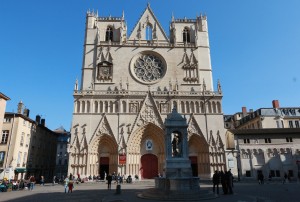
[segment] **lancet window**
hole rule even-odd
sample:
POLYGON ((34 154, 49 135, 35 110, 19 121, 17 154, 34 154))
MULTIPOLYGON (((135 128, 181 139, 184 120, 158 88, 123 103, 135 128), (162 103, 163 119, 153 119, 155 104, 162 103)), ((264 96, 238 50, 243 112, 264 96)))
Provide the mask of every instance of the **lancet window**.
POLYGON ((113 30, 111 26, 108 26, 106 30, 106 36, 105 41, 113 41, 113 30))
POLYGON ((183 31, 183 42, 186 43, 190 43, 190 31, 188 27, 185 27, 183 31))

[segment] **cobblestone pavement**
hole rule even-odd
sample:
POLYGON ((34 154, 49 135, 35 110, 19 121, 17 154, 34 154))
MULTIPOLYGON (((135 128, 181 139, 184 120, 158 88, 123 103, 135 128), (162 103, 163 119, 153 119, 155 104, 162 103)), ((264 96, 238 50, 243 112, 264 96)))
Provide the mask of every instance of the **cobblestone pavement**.
MULTIPOLYGON (((155 200, 150 200, 138 198, 136 195, 146 189, 153 188, 154 184, 154 181, 151 180, 147 181, 142 181, 129 184, 121 184, 121 194, 116 194, 116 184, 112 184, 112 190, 107 190, 107 185, 103 182, 91 182, 75 185, 73 193, 65 194, 63 185, 58 185, 52 186, 52 184, 47 184, 44 186, 36 185, 33 191, 24 190, 8 192, 0 192, 0 201, 15 202, 25 202, 29 201, 33 202, 37 201, 46 202, 72 201, 79 202, 95 201, 110 202, 152 202, 155 200)), ((260 185, 255 182, 237 182, 234 186, 234 195, 223 195, 220 187, 220 194, 217 198, 208 200, 208 201, 219 202, 274 202, 281 202, 285 201, 294 202, 300 201, 300 184, 295 182, 291 183, 283 184, 279 182, 275 182, 268 184, 260 185)), ((209 182, 201 182, 200 185, 203 190, 207 189, 212 191, 212 184, 209 182)))

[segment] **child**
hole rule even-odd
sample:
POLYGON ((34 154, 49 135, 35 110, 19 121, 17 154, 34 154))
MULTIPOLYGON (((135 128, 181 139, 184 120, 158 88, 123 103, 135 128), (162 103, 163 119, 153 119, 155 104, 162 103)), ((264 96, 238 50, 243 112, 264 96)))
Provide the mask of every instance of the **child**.
POLYGON ((74 184, 72 180, 70 180, 68 184, 68 189, 69 187, 68 192, 68 193, 71 192, 71 194, 74 187, 74 184))

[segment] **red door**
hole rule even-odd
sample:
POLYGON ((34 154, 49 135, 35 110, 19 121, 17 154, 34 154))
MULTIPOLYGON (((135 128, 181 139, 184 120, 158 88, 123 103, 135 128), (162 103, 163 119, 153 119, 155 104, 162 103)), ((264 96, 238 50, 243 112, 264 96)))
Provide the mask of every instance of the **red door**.
POLYGON ((151 154, 146 154, 141 157, 141 172, 142 178, 147 179, 152 179, 158 175, 158 159, 155 155, 151 154))

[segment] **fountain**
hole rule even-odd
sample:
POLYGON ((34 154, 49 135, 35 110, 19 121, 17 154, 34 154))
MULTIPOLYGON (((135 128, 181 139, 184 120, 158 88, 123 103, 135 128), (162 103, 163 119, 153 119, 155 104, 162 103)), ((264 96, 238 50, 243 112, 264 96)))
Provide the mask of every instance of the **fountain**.
POLYGON ((160 200, 177 201, 183 200, 186 201, 191 201, 208 199, 217 198, 213 193, 208 191, 200 190, 199 177, 193 177, 192 172, 191 163, 188 156, 188 150, 187 131, 188 125, 185 117, 182 117, 177 111, 175 106, 171 112, 173 113, 168 114, 164 124, 165 128, 165 152, 166 158, 164 168, 164 173, 162 177, 155 178, 155 188, 149 189, 144 191, 137 195, 141 198, 160 200))

